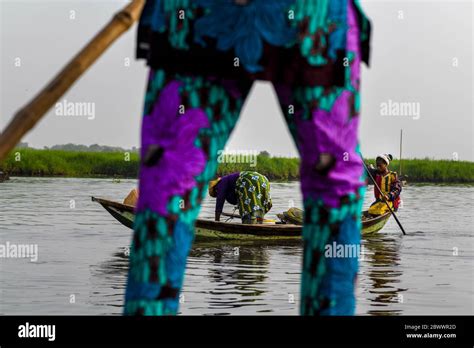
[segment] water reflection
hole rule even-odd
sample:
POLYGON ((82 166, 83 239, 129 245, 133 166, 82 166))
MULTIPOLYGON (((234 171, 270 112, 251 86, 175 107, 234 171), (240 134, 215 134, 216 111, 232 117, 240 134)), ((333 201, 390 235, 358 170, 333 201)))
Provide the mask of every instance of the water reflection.
MULTIPOLYGON (((181 314, 227 315, 241 312, 246 314, 250 310, 261 313, 280 312, 280 308, 285 308, 292 314, 296 314, 299 293, 301 242, 282 242, 271 245, 259 243, 246 244, 221 241, 217 243, 196 243, 190 253, 188 260, 185 285, 183 292, 186 300, 181 305, 181 314), (288 301, 288 294, 294 294, 293 302, 288 301), (282 286, 282 290, 276 297, 275 290, 282 286)), ((376 315, 398 315, 402 313, 403 293, 408 289, 400 287, 402 272, 400 264, 401 237, 390 234, 379 234, 362 240, 363 250, 359 278, 365 294, 357 299, 366 303, 363 314, 376 315)), ((128 264, 128 257, 125 248, 118 250, 107 260, 91 268, 92 277, 91 281, 94 289, 102 289, 91 294, 90 300, 94 306, 104 306, 104 313, 120 314, 123 302, 128 264)))
MULTIPOLYGON (((290 314, 297 314, 297 306, 299 294, 300 268, 302 245, 301 241, 245 244, 241 242, 218 242, 195 243, 189 255, 184 289, 185 301, 180 305, 182 314, 227 315, 252 311, 260 313, 281 313, 282 307, 290 314), (288 301, 288 294, 294 294, 293 302, 288 301)), ((402 243, 401 236, 381 233, 362 240, 363 254, 360 265, 359 286, 365 294, 357 298, 364 309, 362 313, 372 315, 398 315, 402 313, 403 295, 408 289, 400 287, 402 273, 400 252, 402 243)), ((90 300, 94 306, 104 306, 103 313, 120 315, 123 302, 128 264, 126 249, 122 248, 113 253, 109 259, 91 268, 92 277, 91 281, 93 289, 101 289, 91 294, 90 300)))
POLYGON ((196 245, 191 252, 188 264, 191 274, 193 269, 201 264, 205 258, 207 271, 206 278, 209 283, 207 294, 208 300, 207 304, 202 304, 211 310, 218 310, 223 312, 214 314, 232 314, 228 310, 251 305, 254 306, 261 306, 265 304, 263 298, 267 291, 264 284, 268 276, 268 270, 270 259, 267 250, 262 246, 235 246, 229 245, 227 246, 203 247, 196 245))
POLYGON ((371 283, 363 286, 368 289, 367 301, 369 302, 369 308, 366 313, 373 315, 394 315, 399 314, 403 311, 398 308, 397 304, 403 303, 403 292, 407 290, 399 287, 398 285, 401 281, 402 272, 399 266, 400 262, 400 256, 401 238, 389 235, 379 234, 367 238, 362 241, 364 255, 361 263, 365 263, 369 265, 361 265, 363 270, 362 275, 367 277, 371 283))
POLYGON ((95 266, 91 266, 91 282, 94 289, 101 289, 93 292, 90 297, 90 300, 94 306, 101 306, 105 307, 102 314, 121 314, 122 312, 128 267, 129 259, 127 255, 127 249, 124 248, 112 254, 111 258, 95 266))

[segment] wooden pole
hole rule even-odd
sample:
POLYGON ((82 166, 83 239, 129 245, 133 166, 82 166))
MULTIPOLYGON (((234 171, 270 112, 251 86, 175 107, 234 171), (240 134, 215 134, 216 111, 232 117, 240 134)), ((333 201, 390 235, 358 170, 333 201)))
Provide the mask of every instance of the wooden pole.
POLYGON ((137 21, 145 3, 145 0, 133 0, 124 8, 114 15, 113 19, 62 69, 46 87, 42 90, 26 105, 16 113, 12 120, 0 135, 0 160, 1 162, 29 130, 31 130, 44 115, 75 82, 106 50, 118 38, 131 27, 133 23, 137 21))
POLYGON ((401 178, 402 174, 402 143, 403 131, 401 128, 400 135, 400 146, 399 163, 399 175, 401 178))

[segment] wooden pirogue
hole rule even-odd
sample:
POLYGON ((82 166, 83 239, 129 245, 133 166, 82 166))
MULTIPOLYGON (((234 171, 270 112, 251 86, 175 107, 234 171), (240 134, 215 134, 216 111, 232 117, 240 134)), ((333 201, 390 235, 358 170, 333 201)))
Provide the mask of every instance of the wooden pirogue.
MULTIPOLYGON (((217 222, 212 220, 198 219, 196 222, 196 227, 195 232, 196 236, 196 240, 221 239, 256 240, 268 240, 301 239, 302 226, 293 224, 266 224, 242 225, 241 223, 227 222, 217 222)), ((133 206, 100 198, 92 197, 92 200, 100 204, 117 220, 125 226, 132 229, 135 215, 133 206)), ((362 235, 367 235, 375 233, 381 230, 390 217, 390 213, 373 218, 368 217, 364 210, 362 220, 362 235)))

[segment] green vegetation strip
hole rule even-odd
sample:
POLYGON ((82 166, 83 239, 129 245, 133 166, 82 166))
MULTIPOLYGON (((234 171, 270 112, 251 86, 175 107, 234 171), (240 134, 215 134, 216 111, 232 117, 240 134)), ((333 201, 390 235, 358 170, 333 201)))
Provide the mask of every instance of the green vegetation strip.
MULTIPOLYGON (((139 160, 137 152, 86 152, 28 149, 15 149, 4 162, 0 163, 0 170, 8 173, 12 176, 54 176, 77 177, 118 177, 137 178, 139 160)), ((474 162, 424 159, 407 159, 402 161, 402 173, 408 182, 459 183, 474 183, 474 162)), ((232 157, 225 159, 223 163, 219 163, 218 174, 223 175, 238 171, 250 170, 259 172, 267 176, 271 180, 276 181, 299 180, 299 159, 295 158, 271 157, 259 155, 256 160, 245 163, 231 163, 232 157)), ((399 171, 399 163, 395 159, 391 164, 390 169, 399 171)), ((375 163, 374 159, 367 159, 366 162, 375 163)))

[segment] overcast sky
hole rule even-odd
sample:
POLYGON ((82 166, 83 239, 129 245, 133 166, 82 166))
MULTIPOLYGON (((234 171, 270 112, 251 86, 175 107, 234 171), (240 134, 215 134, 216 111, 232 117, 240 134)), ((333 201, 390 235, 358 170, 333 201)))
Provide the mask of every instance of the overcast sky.
MULTIPOLYGON (((457 155, 459 159, 473 161, 473 30, 472 26, 473 6, 472 1, 391 1, 362 1, 363 8, 373 22, 372 65, 362 71, 362 110, 359 134, 364 155, 373 156, 379 153, 391 153, 398 158, 400 129, 404 130, 403 157, 429 157, 450 159, 457 155), (415 103, 410 116, 382 115, 381 107, 398 103, 415 103)), ((127 1, 0 1, 0 60, 0 128, 4 127, 15 112, 29 100, 127 1)), ((95 118, 58 116, 51 111, 24 140, 34 147, 40 147, 66 143, 111 145, 127 148, 139 145, 139 130, 147 70, 144 62, 134 60, 136 26, 113 45, 61 100, 95 103, 95 118), (131 66, 125 66, 128 58, 131 66)), ((287 131, 271 84, 255 83, 228 145, 231 150, 266 150, 274 155, 297 156, 297 152, 287 131)))

